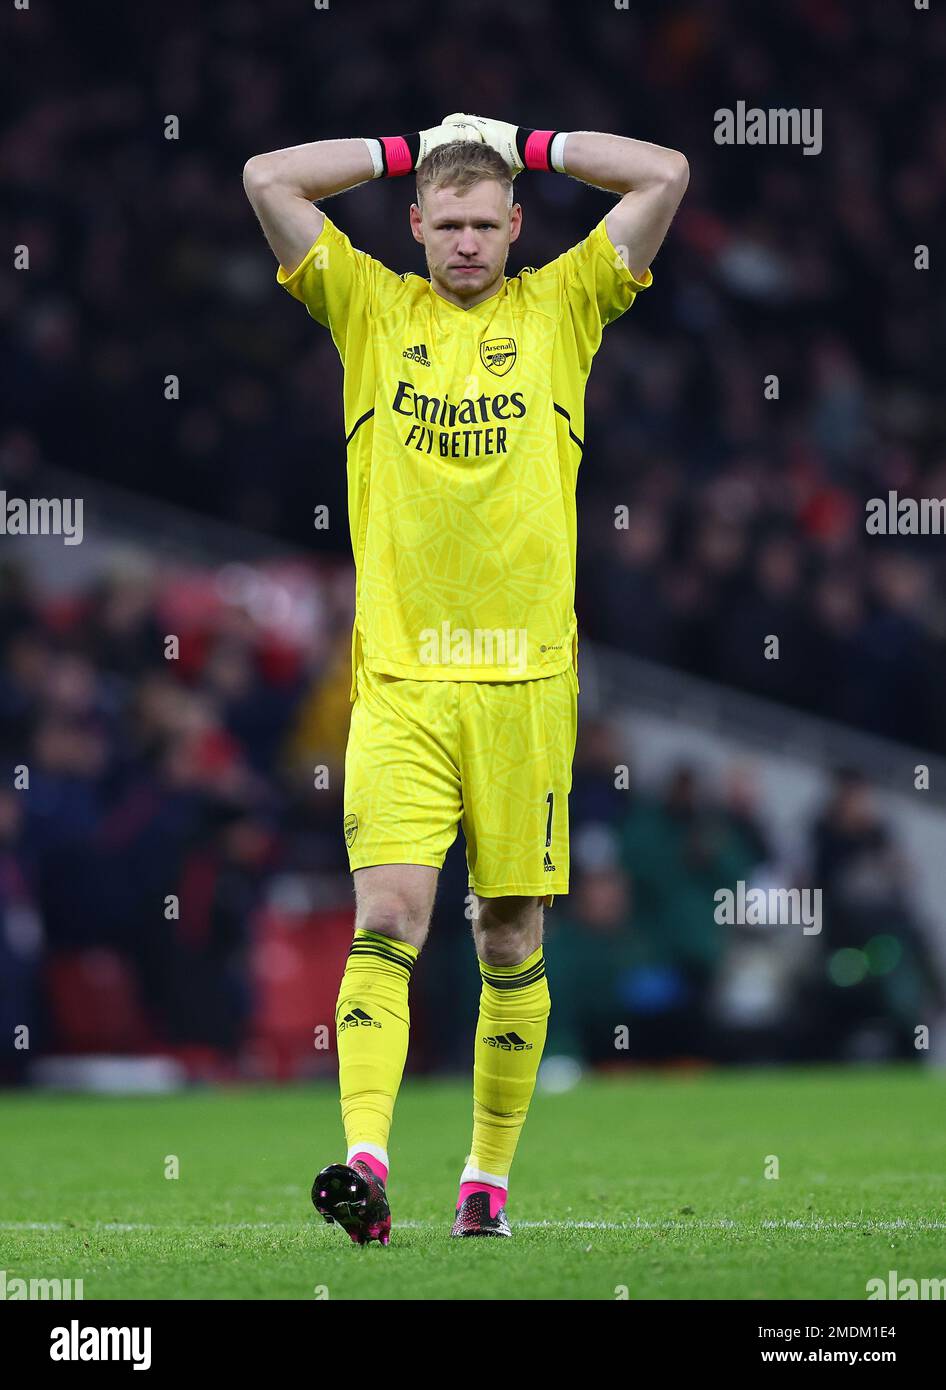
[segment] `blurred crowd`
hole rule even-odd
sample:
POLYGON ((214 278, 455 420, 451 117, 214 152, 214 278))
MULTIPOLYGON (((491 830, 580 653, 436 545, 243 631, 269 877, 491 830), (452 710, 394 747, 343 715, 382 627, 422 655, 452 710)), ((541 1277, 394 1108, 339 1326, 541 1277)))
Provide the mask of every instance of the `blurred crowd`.
POLYGON ((804 829, 804 849, 797 863, 787 863, 772 841, 771 825, 754 788, 751 768, 734 764, 718 780, 685 763, 670 770, 663 787, 605 793, 607 771, 619 749, 607 722, 584 729, 576 764, 575 790, 577 883, 559 913, 551 913, 547 950, 551 980, 565 984, 551 1026, 550 1049, 605 1065, 627 1059, 664 1060, 684 1057, 746 1063, 918 1059, 916 1026, 946 1006, 943 976, 928 931, 913 909, 909 864, 864 777, 854 769, 838 768, 815 817, 804 829), (771 893, 807 887, 820 888, 820 914, 805 931, 802 914, 781 918, 773 902, 760 921, 728 922, 718 912, 720 888, 738 891, 771 893))
MULTIPOLYGON (((458 105, 532 125, 617 131, 681 149, 690 160, 691 187, 655 267, 654 288, 607 337, 592 372, 580 496, 579 615, 588 634, 643 655, 946 753, 942 538, 867 537, 863 506, 871 496, 946 496, 942 437, 946 319, 935 269, 915 269, 915 247, 932 245, 946 209, 946 13, 876 0, 785 0, 765 7, 742 0, 670 0, 657 6, 571 8, 534 0, 518 4, 361 3, 306 11, 293 0, 226 0, 163 9, 90 3, 6 11, 0 22, 13 115, 0 141, 6 244, 29 247, 29 270, 5 277, 0 388, 5 418, 16 426, 21 486, 45 459, 341 556, 348 550, 340 369, 332 342, 274 283, 274 265, 241 189, 241 170, 248 155, 308 140, 419 129, 458 105), (809 157, 799 147, 717 145, 715 110, 737 104, 821 108, 824 149, 809 157), (328 506, 329 527, 313 531, 313 506, 328 506), (782 638, 777 661, 762 652, 771 633, 782 638), (165 399, 167 375, 179 377, 179 400, 165 399), (763 378, 778 377, 778 399, 765 399, 763 378), (615 507, 630 507, 630 526, 615 528, 615 507), (178 118, 178 139, 164 139, 167 117, 178 118)), ((581 238, 608 209, 610 197, 557 175, 524 175, 517 186, 526 217, 509 269, 542 264, 581 238)), ((399 270, 426 271, 408 230, 409 180, 376 181, 326 204, 353 243, 399 270)))
MULTIPOLYGON (((22 1074, 33 1057, 58 1050, 207 1051, 239 1068, 267 1013, 285 1045, 283 987, 302 1000, 298 1036, 289 1040, 288 1073, 311 1066, 314 999, 329 1009, 350 935, 352 900, 342 828, 342 768, 348 716, 349 636, 344 570, 307 576, 326 616, 316 641, 276 626, 216 575, 165 573, 141 551, 124 551, 90 586, 50 599, 8 565, 0 575, 0 934, 0 1034, 30 1027, 31 1047, 2 1057, 3 1075, 22 1074), (297 950, 301 940, 311 945, 311 971, 297 950)), ((630 768, 626 789, 618 780, 629 754, 611 720, 582 721, 571 806, 574 884, 549 914, 549 969, 556 1001, 549 1050, 595 1063, 687 1057, 752 1061, 872 1055, 916 1057, 912 1031, 927 1007, 944 1004, 937 969, 911 908, 910 873, 862 778, 843 772, 808 835, 805 862, 788 866, 776 850, 748 769, 710 780, 690 765, 669 769, 665 786, 642 787, 630 768), (824 893, 824 930, 809 937, 797 925, 732 927, 715 921, 715 893, 739 884, 819 885, 824 893), (629 1030, 616 1051, 615 1027, 629 1030)), ((415 1067, 465 1067, 478 981, 468 928, 469 906, 462 833, 443 868, 430 943, 414 982, 415 1067)))
MULTIPOLYGON (((606 337, 590 379, 579 506, 578 610, 581 633, 607 645, 946 754, 943 538, 867 536, 863 508, 872 496, 946 497, 943 415, 946 318, 935 272, 915 268, 915 247, 933 244, 946 211, 946 13, 876 0, 670 1, 655 7, 559 7, 543 0, 301 6, 294 0, 214 0, 196 7, 88 4, 6 8, 0 26, 9 116, 0 138, 5 244, 29 249, 29 262, 0 285, 0 482, 14 496, 43 495, 47 468, 59 468, 263 532, 311 551, 319 630, 291 639, 233 597, 173 595, 143 553, 53 603, 9 560, 0 578, 0 740, 6 773, 0 792, 0 1025, 27 1023, 54 1046, 77 979, 54 968, 82 957, 121 963, 139 996, 142 1045, 204 1045, 233 1056, 254 1026, 253 936, 271 904, 350 903, 341 821, 341 770, 347 722, 351 574, 339 365, 331 340, 275 285, 273 262, 241 189, 241 168, 251 154, 309 140, 420 129, 460 105, 533 126, 614 131, 681 149, 690 161, 691 186, 654 270, 654 287, 606 337), (823 109, 824 151, 716 144, 714 111, 737 104, 823 109), (163 649, 169 631, 184 633, 174 660, 163 649), (327 506, 330 525, 313 529, 313 506, 327 506)), ((909 872, 866 786, 844 772, 808 835, 808 865, 774 868, 765 819, 734 768, 730 786, 679 767, 662 788, 613 790, 614 730, 594 724, 581 733, 574 798, 575 885, 550 916, 550 973, 560 974, 550 1047, 601 1062, 615 1059, 614 1020, 629 1023, 628 1055, 833 1056, 866 1050, 913 1056, 908 1028, 939 986, 909 905, 909 872), (826 889, 826 931, 797 950, 714 928, 707 895, 733 878, 788 881, 805 871, 826 889)), ((478 981, 460 924, 466 877, 459 845, 447 860, 427 976, 418 971, 418 1065, 467 1065, 468 1036, 441 1011, 450 979, 474 1001, 478 981)), ((543 264, 580 239, 606 213, 611 197, 556 175, 524 175, 516 187, 526 216, 509 268, 543 264)), ((373 183, 326 204, 353 243, 398 270, 426 271, 406 222, 413 187, 395 180, 373 183)))
POLYGON ((251 1011, 249 957, 256 916, 267 882, 298 867, 312 883, 325 873, 336 880, 346 867, 341 826, 342 761, 348 714, 350 623, 344 587, 328 578, 320 585, 326 624, 316 640, 295 641, 249 602, 225 600, 201 572, 161 577, 144 549, 122 551, 113 567, 85 589, 48 598, 10 564, 0 571, 0 752, 5 772, 0 798, 0 912, 0 998, 4 1027, 33 1018, 45 1046, 56 1040, 56 1020, 42 1015, 50 997, 49 960, 57 954, 76 962, 87 951, 113 952, 129 967, 147 1038, 167 1043, 198 1042, 234 1051, 244 1038, 251 1011))

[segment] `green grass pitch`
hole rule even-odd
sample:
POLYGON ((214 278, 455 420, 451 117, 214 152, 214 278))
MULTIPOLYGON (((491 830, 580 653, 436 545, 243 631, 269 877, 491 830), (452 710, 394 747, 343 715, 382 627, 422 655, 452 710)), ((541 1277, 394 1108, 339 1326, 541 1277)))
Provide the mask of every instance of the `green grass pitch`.
POLYGON ((344 1156, 335 1087, 327 1085, 194 1091, 164 1098, 95 1098, 16 1093, 0 1094, 0 1267, 10 1277, 83 1279, 85 1299, 615 1299, 695 1299, 864 1298, 871 1277, 940 1278, 946 1274, 943 1144, 946 1076, 907 1067, 647 1074, 588 1079, 564 1094, 537 1093, 514 1168, 508 1213, 515 1229, 513 1240, 455 1241, 448 1238, 457 1181, 469 1138, 470 1085, 458 1082, 406 1081, 399 1099, 392 1138, 391 1201, 395 1223, 390 1248, 357 1249, 313 1213, 308 1192, 316 1168, 344 1156), (179 1159, 179 1178, 164 1177, 168 1155, 179 1159), (778 1178, 764 1177, 768 1155, 778 1159, 778 1178))

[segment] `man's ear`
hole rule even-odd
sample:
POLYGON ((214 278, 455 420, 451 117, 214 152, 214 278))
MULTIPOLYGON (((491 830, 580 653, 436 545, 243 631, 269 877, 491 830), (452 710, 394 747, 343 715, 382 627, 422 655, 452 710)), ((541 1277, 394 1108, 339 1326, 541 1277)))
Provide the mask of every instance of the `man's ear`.
POLYGON ((515 203, 510 210, 510 244, 516 240, 520 234, 522 222, 522 208, 520 204, 515 203))
POLYGON ((423 245, 424 243, 422 228, 422 215, 417 203, 412 203, 409 214, 411 230, 415 240, 423 245))

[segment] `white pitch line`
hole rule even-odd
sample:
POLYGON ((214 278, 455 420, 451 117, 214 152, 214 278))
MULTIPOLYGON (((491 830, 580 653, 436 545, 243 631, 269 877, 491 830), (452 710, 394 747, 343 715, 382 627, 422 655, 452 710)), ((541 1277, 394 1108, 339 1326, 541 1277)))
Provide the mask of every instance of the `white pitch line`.
MULTIPOLYGON (((547 1228, 629 1230, 670 1229, 674 1230, 711 1229, 743 1231, 770 1230, 837 1230, 870 1228, 875 1231, 904 1230, 927 1230, 946 1229, 946 1222, 917 1222, 900 1220, 891 1222, 876 1222, 869 1219, 858 1221, 830 1221, 785 1219, 754 1221, 716 1220, 699 1218, 695 1220, 669 1220, 653 1222, 640 1220, 624 1223, 584 1221, 514 1221, 516 1227, 538 1229, 547 1228)), ((433 1224, 402 1222, 401 1226, 433 1224)))
MULTIPOLYGON (((870 1218, 845 1221, 827 1220, 783 1219, 754 1221, 698 1218, 693 1220, 679 1220, 618 1222, 569 1220, 513 1221, 513 1227, 520 1229, 562 1229, 624 1231, 647 1230, 728 1230, 745 1233, 773 1230, 825 1231, 864 1230, 868 1232, 910 1231, 921 1232, 946 1229, 946 1222, 903 1220, 873 1222, 870 1218)), ((229 1230, 301 1229, 310 1223, 306 1218, 295 1220, 268 1222, 217 1222, 196 1226, 187 1222, 145 1223, 79 1222, 0 1222, 0 1230, 13 1231, 44 1230, 93 1230, 105 1232, 130 1232, 188 1230, 194 1233, 229 1230)), ((442 1221, 394 1221, 395 1229, 441 1229, 446 1223, 446 1218, 442 1221)))
POLYGON ((64 1223, 60 1222, 5 1222, 0 1224, 0 1229, 7 1230, 56 1230, 64 1228, 64 1223))

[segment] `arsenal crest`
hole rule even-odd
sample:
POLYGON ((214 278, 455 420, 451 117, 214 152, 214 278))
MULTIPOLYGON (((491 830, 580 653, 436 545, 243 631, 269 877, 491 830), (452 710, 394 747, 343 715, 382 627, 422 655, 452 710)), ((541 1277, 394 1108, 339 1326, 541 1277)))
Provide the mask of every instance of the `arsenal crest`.
POLYGON ((481 360, 485 368, 493 374, 499 376, 504 376, 510 370, 516 359, 517 351, 515 340, 511 338, 499 338, 482 341, 479 346, 481 360))

